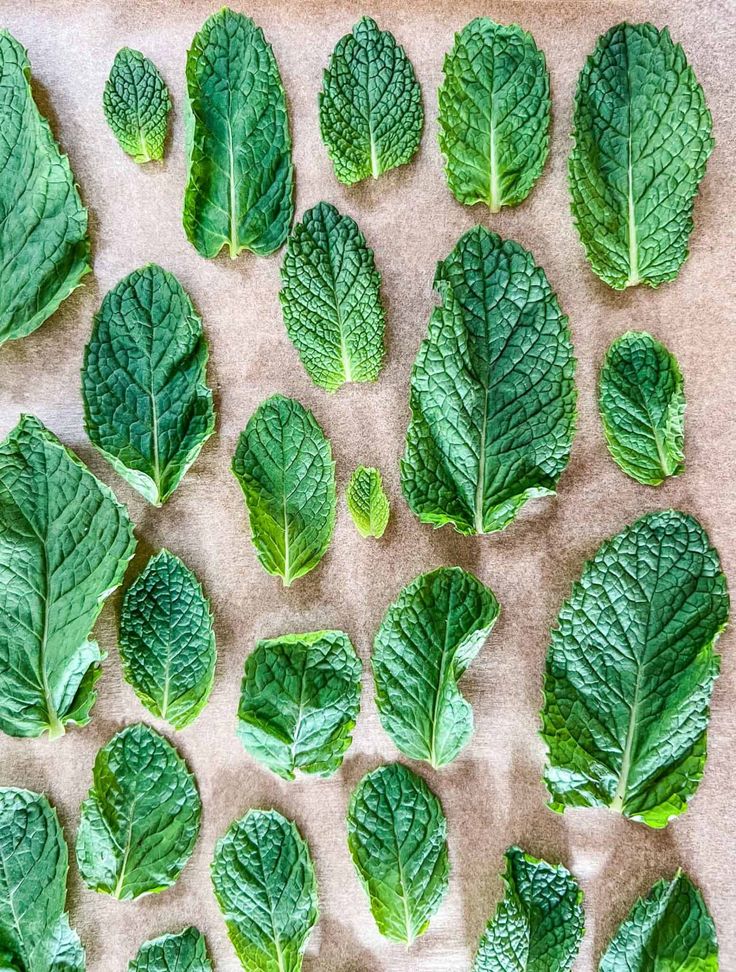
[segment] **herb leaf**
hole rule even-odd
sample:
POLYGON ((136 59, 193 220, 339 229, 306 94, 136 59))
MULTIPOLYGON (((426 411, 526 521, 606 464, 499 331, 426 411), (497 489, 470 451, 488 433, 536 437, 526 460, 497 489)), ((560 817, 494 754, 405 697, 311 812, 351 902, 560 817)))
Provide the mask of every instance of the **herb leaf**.
POLYGON ((128 972, 212 972, 212 965, 208 955, 204 936, 194 927, 190 926, 177 934, 168 934, 147 942, 142 945, 135 959, 129 963, 128 972))
POLYGON ((123 47, 116 55, 103 94, 103 107, 106 119, 121 148, 138 164, 163 159, 165 144, 168 132, 168 120, 172 104, 167 87, 155 65, 139 51, 123 47))
POLYGON ((718 556, 697 520, 674 510, 646 515, 600 547, 562 607, 547 656, 541 731, 549 751, 545 780, 552 798, 550 806, 560 813, 567 807, 609 807, 652 827, 663 828, 673 816, 682 813, 699 784, 704 769, 710 696, 720 663, 713 646, 728 621, 729 598, 718 556))
POLYGON ((401 752, 410 758, 427 760, 435 769, 451 762, 468 742, 473 730, 472 708, 459 691, 457 683, 486 640, 499 614, 499 605, 491 591, 476 578, 459 567, 439 569, 419 576, 402 590, 385 615, 374 642, 372 661, 377 705, 383 726, 401 752))
POLYGON ((354 471, 349 482, 346 494, 347 506, 356 528, 362 537, 383 537, 390 515, 390 508, 388 499, 384 490, 380 471, 373 467, 358 466, 354 471))

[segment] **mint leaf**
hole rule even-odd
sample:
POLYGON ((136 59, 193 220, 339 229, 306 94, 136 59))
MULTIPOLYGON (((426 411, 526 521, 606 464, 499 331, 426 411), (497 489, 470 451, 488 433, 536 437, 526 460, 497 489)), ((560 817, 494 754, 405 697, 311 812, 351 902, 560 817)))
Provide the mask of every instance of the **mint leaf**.
POLYGON ((545 777, 553 809, 562 812, 567 807, 608 807, 657 829, 685 810, 703 775, 710 697, 720 663, 713 646, 728 620, 729 598, 719 559, 702 527, 693 517, 671 510, 646 515, 602 545, 584 569, 559 615, 547 655, 541 732, 549 750, 545 777))
POLYGON ((85 972, 84 950, 76 933, 70 928, 68 916, 65 911, 68 867, 68 850, 56 812, 43 795, 22 789, 1 787, 0 792, 0 967, 11 972, 85 972))
POLYGON ((592 55, 588 58, 579 79, 574 112, 574 147, 568 164, 573 216, 594 273, 617 290, 644 282, 653 287, 676 277, 687 255, 694 199, 714 144, 711 134, 712 122, 702 89, 679 44, 674 44, 667 29, 660 31, 650 24, 621 23, 600 38, 592 55))
POLYGON ((361 664, 347 635, 340 631, 318 631, 284 636, 259 642, 246 661, 238 715, 238 735, 248 752, 284 779, 293 780, 296 771, 328 777, 338 769, 350 744, 360 704, 361 664))
POLYGON ((336 45, 324 74, 319 100, 320 131, 339 182, 350 185, 370 177, 375 179, 385 172, 411 161, 420 144, 424 120, 420 87, 410 60, 389 31, 380 31, 375 21, 364 16, 336 45))
POLYGON ((318 917, 318 904, 316 879, 308 847, 295 825, 275 811, 250 810, 243 818, 233 824, 216 846, 211 871, 215 895, 225 920, 231 942, 244 969, 266 972, 301 972, 304 948, 318 917))
POLYGON ((322 202, 306 212, 301 223, 295 226, 289 238, 281 271, 282 287, 280 296, 287 333, 297 349, 306 370, 315 383, 331 393, 345 382, 364 382, 377 380, 383 358, 385 318, 380 299, 380 275, 376 269, 373 255, 357 225, 349 216, 341 215, 333 205, 322 202))
POLYGON ((82 806, 76 849, 77 861, 81 876, 88 887, 121 900, 130 900, 144 894, 160 892, 173 885, 190 857, 199 833, 201 803, 193 777, 175 748, 164 738, 148 726, 138 723, 123 730, 98 752, 93 769, 93 786, 82 806))
POLYGON ((447 182, 455 198, 466 205, 484 202, 493 213, 505 206, 515 206, 525 199, 541 174, 549 152, 550 103, 549 78, 544 55, 537 47, 532 35, 515 25, 500 25, 485 17, 477 17, 455 36, 454 46, 444 59, 444 81, 439 90, 439 144, 444 157, 447 182))
POLYGON ((504 876, 505 894, 480 941, 472 972, 567 972, 572 968, 584 931, 583 895, 575 879, 562 865, 553 865, 524 853, 519 847, 511 847, 506 853, 506 870, 504 876))
POLYGON ((85 351, 82 378, 86 430, 93 444, 123 477, 150 502, 159 507, 169 498, 213 431, 215 420, 211 389, 206 384, 207 347, 200 320, 188 296, 174 276, 153 263, 124 277, 106 296, 94 320, 92 334, 85 351))
POLYGON ((402 487, 409 506, 422 522, 440 526, 450 523, 462 534, 487 533, 506 528, 528 499, 552 494, 569 458, 575 422, 574 360, 568 325, 543 270, 521 246, 478 226, 463 235, 449 256, 438 264, 434 283, 443 301, 432 313, 427 337, 421 346, 412 371, 410 401, 412 413, 402 465, 402 487))
POLYGON ((232 469, 243 490, 249 513, 253 541, 262 565, 268 573, 281 576, 286 587, 315 567, 326 552, 334 526, 336 511, 336 489, 331 447, 312 414, 295 400, 277 394, 264 402, 250 418, 239 440, 233 460, 232 469))
POLYGON ((36 418, 25 415, 0 446, 0 729, 10 735, 30 737, 47 732, 52 739, 64 733, 66 725, 87 725, 96 696, 94 685, 99 675, 103 653, 89 635, 106 598, 119 585, 136 544, 127 512, 108 488, 36 418))
POLYGON ((700 892, 681 871, 671 881, 663 880, 656 883, 647 898, 638 901, 613 938, 600 962, 599 972, 653 972, 660 969, 681 972, 719 972, 718 949, 715 926, 700 892))
POLYGON ((445 819, 440 802, 421 777, 399 763, 392 763, 367 774, 354 790, 348 810, 348 846, 359 878, 369 898, 370 907, 380 934, 391 940, 409 945, 428 930, 430 920, 439 908, 448 890, 449 866, 445 819))
POLYGON ((25 49, 6 31, 0 29, 0 75, 3 79, 3 96, 0 102, 0 221, 0 343, 24 337, 34 331, 52 315, 91 269, 87 211, 82 205, 67 156, 61 154, 47 121, 40 113, 34 101, 30 83, 30 64, 25 49))
POLYGON ((181 560, 165 549, 149 560, 143 571, 125 593, 120 618, 120 654, 124 675, 140 700, 153 715, 165 719, 176 729, 181 729, 193 722, 208 701, 214 678, 216 650, 210 606, 196 577, 181 560))
POLYGON ((226 244, 233 259, 244 249, 263 256, 276 251, 285 241, 293 215, 293 164, 285 94, 276 59, 260 28, 248 17, 225 8, 209 17, 194 38, 186 61, 188 178, 185 191, 183 221, 186 236, 203 257, 215 257, 226 244))
POLYGON ((168 934, 145 943, 141 947, 136 958, 129 963, 127 972, 212 972, 212 965, 208 955, 204 936, 195 928, 190 926, 177 934, 168 934))
POLYGON ((346 495, 347 506, 357 530, 363 538, 372 537, 379 538, 383 536, 390 516, 390 508, 388 499, 384 490, 380 471, 373 467, 358 466, 354 471, 348 485, 346 495))
POLYGON ((402 590, 385 615, 374 642, 372 660, 377 705, 383 726, 401 752, 410 758, 427 760, 435 769, 451 762, 468 742, 473 732, 472 708, 459 691, 457 683, 488 637, 500 610, 494 594, 471 574, 458 567, 440 569, 419 576, 402 590))
POLYGON ((139 51, 123 47, 116 55, 103 94, 103 107, 106 119, 121 148, 136 162, 160 161, 163 157, 168 130, 168 120, 172 104, 167 87, 155 65, 139 51))
POLYGON ((676 358, 659 342, 646 332, 627 332, 611 344, 601 370, 599 389, 599 407, 608 448, 614 460, 625 473, 641 483, 657 486, 668 476, 678 476, 684 469, 684 421, 685 401, 682 376, 676 358))

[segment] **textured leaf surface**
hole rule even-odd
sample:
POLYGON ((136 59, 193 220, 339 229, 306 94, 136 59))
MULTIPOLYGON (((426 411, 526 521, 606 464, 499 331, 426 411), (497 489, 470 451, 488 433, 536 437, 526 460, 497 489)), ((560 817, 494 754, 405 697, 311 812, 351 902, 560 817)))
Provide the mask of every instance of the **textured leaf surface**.
POLYGON ((127 276, 107 294, 94 321, 91 338, 86 348, 82 376, 86 429, 92 442, 119 473, 150 502, 158 506, 169 498, 213 431, 215 420, 211 389, 206 384, 207 346, 199 319, 189 297, 173 275, 151 263, 127 276))
POLYGON ((663 880, 656 883, 647 898, 638 901, 612 940, 599 965, 599 972, 711 972, 718 972, 719 966, 715 926, 700 892, 683 873, 678 873, 672 881, 663 880))
POLYGON ((259 642, 246 661, 238 715, 238 735, 248 751, 281 777, 292 780, 297 770, 326 777, 331 775, 339 768, 350 745, 360 703, 361 664, 347 635, 340 631, 320 631, 285 636, 259 642))
POLYGON ((583 895, 575 879, 562 865, 552 865, 526 854, 517 846, 506 851, 506 870, 504 876, 505 894, 481 939, 472 972, 567 972, 572 968, 584 930, 583 895))
POLYGON ((659 342, 645 332, 627 332, 615 341, 608 350, 601 372, 599 390, 599 406, 608 448, 615 461, 624 472, 639 482, 657 486, 667 477, 679 475, 684 470, 684 420, 685 402, 683 380, 676 358, 659 342))
POLYGON ((175 729, 182 729, 194 720, 207 702, 213 685, 216 657, 216 648, 210 606, 196 577, 181 560, 165 549, 149 560, 144 570, 125 593, 120 618, 120 655, 126 680, 131 684, 142 703, 156 716, 167 720, 175 729))
POLYGON ((410 401, 412 413, 402 465, 402 486, 408 504, 422 522, 440 526, 450 523, 462 534, 494 532, 508 525, 528 499, 554 493, 558 479, 568 462, 575 422, 574 360, 568 325, 543 270, 518 243, 506 241, 480 226, 463 235, 445 261, 438 264, 435 282, 443 303, 432 312, 427 339, 422 343, 412 371, 410 401))
POLYGON ((242 487, 249 513, 253 542, 264 569, 269 573, 281 576, 286 587, 319 564, 330 542, 336 514, 336 489, 331 447, 312 414, 295 400, 276 395, 264 402, 251 417, 240 437, 233 461, 233 471, 242 487))
POLYGON ((121 148, 136 162, 160 161, 163 157, 168 130, 169 114, 172 106, 168 90, 156 66, 139 51, 124 47, 116 55, 103 94, 103 106, 106 119, 121 148))
POLYGON ((345 382, 375 381, 378 376, 384 353, 385 317, 380 298, 380 275, 376 269, 373 255, 355 221, 327 203, 322 202, 306 212, 302 222, 295 227, 289 238, 281 272, 282 286, 280 296, 287 333, 297 349, 306 370, 316 384, 332 392, 345 382))
POLYGON ((61 154, 46 119, 41 116, 33 99, 30 83, 30 66, 25 49, 6 31, 0 30, 0 132, 0 254, 0 343, 29 335, 52 315, 91 269, 86 209, 82 205, 67 158, 61 154))
POLYGON ((216 898, 225 919, 230 939, 246 972, 301 972, 303 951, 318 917, 317 884, 308 847, 295 825, 275 811, 250 810, 243 818, 233 824, 216 846, 212 867, 212 879, 216 898))
POLYGON ((694 199, 714 143, 711 134, 712 122, 702 90, 679 44, 674 44, 667 29, 660 31, 650 24, 618 24, 599 39, 579 78, 574 115, 574 147, 568 164, 573 216, 593 271, 616 290, 642 283, 654 286, 675 278, 688 253, 694 199))
POLYGON ((457 200, 469 206, 482 201, 495 213, 505 206, 515 206, 526 198, 542 172, 549 150, 550 101, 549 80, 544 54, 538 49, 531 34, 514 25, 500 25, 485 17, 479 17, 469 23, 455 38, 454 48, 444 58, 445 79, 439 90, 439 139, 449 187, 457 200))
POLYGON ((323 78, 323 87, 319 97, 320 130, 339 181, 349 185, 370 177, 377 178, 383 173, 411 161, 420 144, 424 120, 421 91, 410 60, 389 31, 380 31, 374 20, 365 16, 336 45, 323 78))
POLYGON ((57 816, 45 796, 24 789, 0 788, 0 966, 8 972, 85 972, 84 952, 77 935, 70 927, 65 908, 68 865, 68 850, 57 816))
POLYGON ((136 723, 119 733, 97 754, 93 772, 93 786, 82 806, 76 851, 80 874, 89 888, 125 900, 164 890, 174 884, 191 854, 199 832, 201 804, 193 777, 174 747, 148 726, 136 723))
POLYGON ((141 947, 136 958, 129 963, 128 972, 212 972, 212 965, 208 955, 204 936, 195 928, 190 926, 177 934, 168 934, 145 943, 141 947))
POLYGON ((684 811, 703 774, 710 697, 720 663, 713 646, 728 620, 729 598, 719 558, 696 519, 673 510, 647 515, 602 545, 584 570, 560 612, 547 657, 542 735, 549 749, 545 777, 554 809, 561 812, 567 807, 605 806, 652 827, 664 827, 672 817, 684 811))
POLYGON ((188 177, 185 193, 183 222, 187 237, 203 257, 215 257, 226 244, 233 259, 243 248, 261 255, 273 253, 285 241, 293 215, 293 167, 285 95, 276 59, 262 32, 249 17, 225 8, 210 17, 193 40, 186 62, 187 103, 188 177))
POLYGON ((449 865, 446 835, 446 822, 440 802, 421 778, 401 764, 394 763, 380 768, 365 776, 354 791, 348 810, 348 845, 359 878, 369 898, 371 911, 381 934, 390 940, 411 945, 416 938, 424 934, 447 893, 449 881, 449 865))
POLYGON ((119 585, 135 546, 133 530, 126 511, 109 488, 98 481, 81 461, 33 416, 24 416, 0 446, 0 729, 13 736, 38 736, 47 731, 53 737, 63 734, 65 724, 85 725, 96 696, 94 685, 99 675, 102 651, 88 636, 107 596, 119 585))
POLYGON ((358 466, 354 471, 349 482, 346 495, 348 509, 358 532, 364 537, 382 538, 388 523, 390 512, 389 502, 383 487, 381 474, 378 468, 358 466))
POLYGON ((473 730, 472 708, 459 690, 457 683, 480 650, 499 615, 499 605, 491 591, 471 574, 458 567, 443 568, 421 575, 404 588, 388 610, 374 641, 372 660, 377 705, 383 726, 402 753, 411 758, 426 760, 436 768, 451 762, 468 742, 473 730))

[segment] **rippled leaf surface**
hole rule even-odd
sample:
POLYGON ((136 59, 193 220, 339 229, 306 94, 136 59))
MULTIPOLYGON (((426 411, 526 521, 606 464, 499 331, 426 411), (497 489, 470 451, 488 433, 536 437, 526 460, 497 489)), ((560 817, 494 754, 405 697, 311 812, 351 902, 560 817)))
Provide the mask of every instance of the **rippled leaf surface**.
POLYGON ((129 963, 128 972, 212 972, 212 965, 208 955, 204 936, 195 928, 190 926, 177 934, 168 934, 145 943, 141 947, 136 958, 129 963))
POLYGON ((388 499, 384 490, 380 471, 373 467, 358 466, 354 471, 349 482, 346 495, 347 506, 356 528, 362 537, 383 537, 390 515, 390 508, 388 499))
POLYGON ((163 157, 168 130, 169 114, 172 106, 168 90, 155 64, 138 51, 124 47, 116 55, 103 94, 103 106, 106 119, 121 148, 136 162, 160 161, 163 157))

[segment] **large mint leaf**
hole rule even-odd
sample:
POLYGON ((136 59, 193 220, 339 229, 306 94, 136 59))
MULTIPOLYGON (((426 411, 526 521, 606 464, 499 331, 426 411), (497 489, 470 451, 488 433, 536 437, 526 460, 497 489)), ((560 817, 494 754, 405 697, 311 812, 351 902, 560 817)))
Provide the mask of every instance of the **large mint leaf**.
POLYGON ((437 266, 435 283, 443 302, 431 315, 428 335, 421 346, 412 372, 410 402, 412 413, 402 465, 402 487, 409 506, 422 521, 439 527, 450 522, 462 534, 494 532, 508 525, 528 499, 554 493, 558 479, 568 462, 575 423, 574 361, 568 325, 545 274, 525 249, 479 226, 463 235, 447 258, 437 266))
POLYGON ((82 380, 86 430, 92 442, 119 473, 150 502, 159 506, 169 498, 215 428, 212 392, 206 384, 207 345, 200 320, 188 296, 174 276, 152 263, 124 277, 106 296, 94 320, 92 334, 85 351, 82 380))
POLYGON ((96 696, 94 687, 104 653, 88 636, 107 596, 119 585, 136 543, 127 513, 108 488, 97 480, 82 462, 33 416, 24 416, 0 446, 0 729, 13 736, 62 735, 67 724, 86 725, 96 696))
POLYGON ((468 742, 473 732, 472 708, 460 692, 457 683, 486 640, 499 614, 499 605, 491 591, 475 577, 458 567, 439 569, 419 576, 402 590, 385 615, 374 642, 372 660, 377 705, 383 726, 402 753, 411 758, 427 760, 435 769, 451 762, 468 742))
POLYGON ((185 192, 183 222, 187 237, 203 257, 215 257, 226 244, 233 259, 243 248, 262 255, 273 253, 285 241, 293 215, 293 169, 285 93, 275 57, 260 28, 249 17, 225 8, 211 16, 194 38, 186 61, 188 178, 185 192))
POLYGON ((103 107, 106 119, 121 148, 138 164, 150 161, 159 161, 163 158, 168 129, 169 114, 172 106, 168 90, 156 66, 139 51, 124 47, 116 55, 103 94, 103 107))
POLYGON ((68 850, 56 813, 44 796, 24 789, 0 788, 0 967, 8 972, 85 972, 85 955, 77 934, 71 929, 65 911, 68 864, 68 850))
POLYGON ((0 343, 28 335, 51 316, 91 269, 86 209, 82 205, 67 157, 61 154, 46 119, 38 111, 30 87, 30 66, 25 49, 6 31, 0 30, 0 76, 3 82, 0 103, 0 233, 0 343))
POLYGON ((439 90, 439 138, 449 187, 457 200, 467 205, 483 202, 495 213, 505 206, 514 206, 525 199, 541 174, 549 152, 550 99, 549 78, 544 55, 537 47, 532 36, 517 26, 501 26, 485 16, 472 21, 456 36, 453 49, 445 56, 444 81, 439 90))
POLYGON ((729 602, 725 578, 717 554, 700 524, 692 517, 674 510, 646 515, 602 545, 589 562, 561 610, 547 655, 541 732, 549 750, 545 778, 555 811, 571 807, 608 807, 652 827, 664 827, 672 817, 684 811, 704 772, 710 696, 720 663, 713 646, 728 620, 729 602))
POLYGON ((208 955, 204 936, 194 927, 189 926, 177 934, 168 934, 147 942, 142 945, 135 959, 128 964, 128 972, 212 972, 212 965, 208 955))
POLYGON ((389 502, 383 487, 383 483, 380 471, 373 467, 357 466, 351 477, 346 492, 347 507, 356 528, 362 537, 382 537, 387 526, 390 514, 389 502))
POLYGON ((714 143, 711 134, 712 122, 702 89, 679 44, 674 44, 666 27, 662 32, 650 24, 617 24, 599 39, 579 78, 574 113, 574 147, 568 164, 573 216, 594 273, 616 290, 642 283, 654 286, 675 278, 688 253, 688 242, 693 226, 693 203, 714 143))

